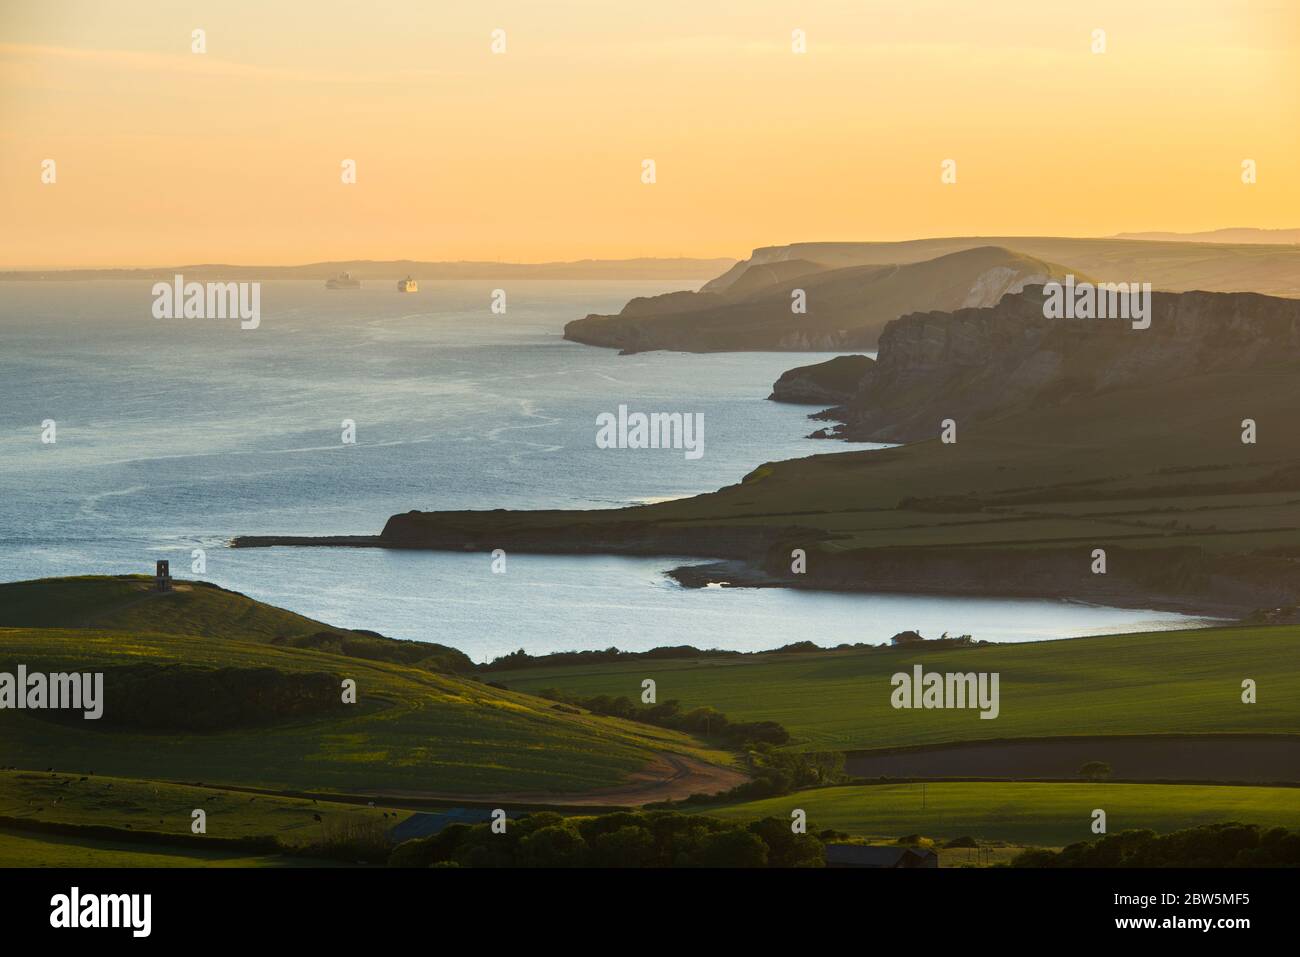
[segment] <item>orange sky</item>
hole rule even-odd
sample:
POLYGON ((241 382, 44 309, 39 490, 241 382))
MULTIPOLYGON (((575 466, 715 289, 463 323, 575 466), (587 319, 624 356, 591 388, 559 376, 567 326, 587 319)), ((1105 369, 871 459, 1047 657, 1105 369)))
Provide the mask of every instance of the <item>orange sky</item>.
POLYGON ((1300 0, 986 0, 632 2, 628 0, 450 3, 429 0, 198 2, 3 0, 0 17, 0 266, 147 265, 199 262, 286 263, 355 258, 546 260, 651 255, 745 256, 753 246, 812 240, 857 240, 981 234, 1105 235, 1124 230, 1199 230, 1229 226, 1300 227, 1300 0), (1257 161, 1258 183, 1243 185, 1239 166, 1246 157, 1257 161), (940 162, 957 160, 957 184, 940 183, 940 162), (339 182, 345 157, 359 164, 356 185, 339 182), (791 31, 806 30, 808 53, 791 53, 791 31), (206 29, 207 53, 190 53, 193 29, 206 29), (490 52, 492 29, 506 30, 507 53, 490 52), (641 162, 656 160, 657 184, 641 184, 641 162), (41 184, 44 159, 57 162, 57 183, 41 184), (1093 29, 1106 30, 1107 52, 1091 53, 1093 29))

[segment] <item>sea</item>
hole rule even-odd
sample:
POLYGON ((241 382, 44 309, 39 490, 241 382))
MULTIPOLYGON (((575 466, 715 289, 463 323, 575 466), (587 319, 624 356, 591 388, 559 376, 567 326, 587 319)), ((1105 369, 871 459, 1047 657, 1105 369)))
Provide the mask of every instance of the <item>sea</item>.
POLYGON ((832 353, 619 354, 563 340, 564 322, 593 313, 616 313, 629 299, 698 286, 698 281, 421 281, 418 293, 402 294, 388 281, 332 292, 316 281, 262 281, 258 328, 243 329, 237 319, 154 319, 152 281, 0 282, 0 581, 87 574, 152 573, 156 559, 169 559, 174 577, 203 579, 331 624, 455 646, 481 662, 521 648, 529 653, 608 648, 643 650, 669 644, 754 651, 809 639, 823 645, 884 641, 903 630, 1012 642, 1203 625, 1204 620, 1168 613, 1052 601, 822 593, 781 589, 681 588, 664 573, 687 559, 508 554, 504 574, 493 573, 490 554, 327 548, 230 549, 236 534, 378 534, 389 515, 414 509, 609 508, 692 495, 732 484, 764 462, 864 447, 811 439, 810 408, 767 401, 774 380, 786 369, 827 359, 832 353), (704 415, 703 456, 689 459, 680 449, 598 449, 597 416, 637 411, 704 415))

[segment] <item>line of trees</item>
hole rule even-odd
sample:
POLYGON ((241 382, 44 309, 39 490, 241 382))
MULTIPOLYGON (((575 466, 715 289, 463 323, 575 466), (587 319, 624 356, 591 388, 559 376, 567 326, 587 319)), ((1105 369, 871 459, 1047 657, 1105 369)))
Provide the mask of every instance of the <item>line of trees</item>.
POLYGON ((1201 826, 1162 834, 1149 830, 1132 830, 1070 845, 1057 852, 1039 849, 1023 852, 1010 862, 1012 867, 1090 868, 1165 867, 1196 868, 1254 867, 1300 867, 1300 833, 1280 827, 1266 828, 1256 825, 1229 822, 1201 826))
POLYGON ((490 824, 453 824, 436 835, 405 841, 393 850, 387 864, 394 867, 458 866, 463 867, 617 867, 636 868, 697 867, 755 868, 824 867, 824 846, 815 834, 792 834, 790 823, 773 818, 739 823, 669 811, 642 812, 620 812, 590 817, 566 817, 554 812, 539 812, 509 823, 506 834, 492 833, 490 824))
POLYGON ((691 645, 663 646, 641 652, 623 651, 613 647, 602 650, 590 650, 548 653, 543 655, 531 655, 521 649, 474 667, 475 672, 507 671, 528 668, 602 664, 606 663, 642 660, 700 659, 748 658, 773 655, 871 649, 879 646, 864 643, 842 643, 835 646, 821 646, 806 640, 763 651, 746 652, 724 649, 702 649, 691 645))
POLYGON ((759 744, 751 747, 747 753, 752 779, 723 793, 714 795, 694 794, 678 802, 669 801, 649 806, 665 808, 675 807, 679 804, 694 805, 748 801, 787 794, 803 788, 830 785, 844 781, 844 752, 801 752, 781 751, 771 745, 759 744))

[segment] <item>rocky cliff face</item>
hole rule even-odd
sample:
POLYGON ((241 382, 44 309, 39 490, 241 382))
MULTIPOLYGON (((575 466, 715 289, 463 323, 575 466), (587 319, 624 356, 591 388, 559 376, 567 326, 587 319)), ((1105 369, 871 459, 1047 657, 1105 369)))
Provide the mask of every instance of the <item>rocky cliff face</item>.
POLYGON ((988 308, 911 314, 890 323, 881 334, 877 361, 866 372, 854 397, 825 416, 845 423, 832 435, 860 440, 907 442, 936 436, 942 418, 959 417, 966 421, 1043 402, 1054 402, 1211 372, 1246 371, 1300 361, 1300 301, 1245 293, 1153 293, 1150 328, 1138 329, 1124 319, 1045 319, 1043 287, 1035 285, 988 308))
POLYGON ((769 400, 801 404, 828 405, 846 403, 853 399, 868 372, 874 365, 873 359, 865 355, 837 356, 824 362, 788 370, 775 383, 769 400))

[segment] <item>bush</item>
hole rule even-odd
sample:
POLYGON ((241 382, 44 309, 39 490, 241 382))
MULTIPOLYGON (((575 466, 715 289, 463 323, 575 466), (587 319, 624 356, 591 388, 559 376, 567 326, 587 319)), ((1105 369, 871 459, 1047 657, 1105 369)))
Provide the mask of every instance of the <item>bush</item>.
POLYGON ((730 829, 716 832, 705 837, 691 863, 697 867, 724 868, 755 868, 767 866, 769 856, 768 847, 760 836, 748 831, 730 829))
POLYGON ((537 813, 510 824, 506 834, 491 834, 490 824, 449 826, 437 835, 407 841, 392 850, 387 863, 396 867, 458 866, 475 868, 490 867, 812 867, 823 865, 824 844, 814 836, 791 834, 789 823, 773 818, 747 824, 670 811, 626 812, 567 818, 552 812, 537 813))
POLYGON ((566 822, 543 827, 526 836, 520 841, 516 862, 526 867, 577 867, 585 863, 587 848, 586 842, 574 827, 566 822))

